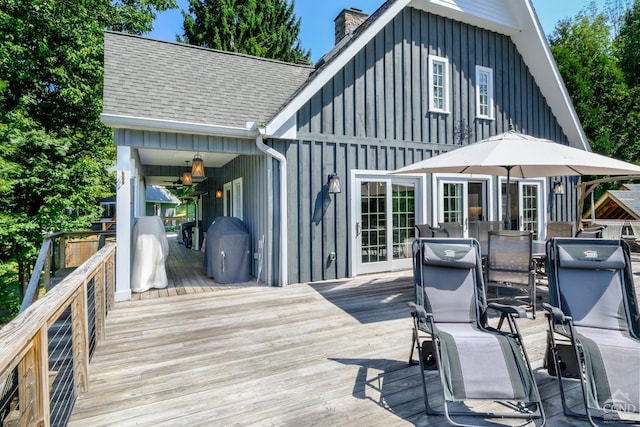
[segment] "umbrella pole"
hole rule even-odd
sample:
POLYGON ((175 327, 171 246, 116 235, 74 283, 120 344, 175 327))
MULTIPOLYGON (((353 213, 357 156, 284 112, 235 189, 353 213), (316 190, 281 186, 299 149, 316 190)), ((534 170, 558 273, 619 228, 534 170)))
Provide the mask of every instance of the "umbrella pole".
POLYGON ((506 206, 504 218, 504 230, 511 230, 511 220, 510 205, 511 201, 510 188, 510 172, 513 166, 505 166, 507 173, 506 178, 507 176, 506 185, 506 206))

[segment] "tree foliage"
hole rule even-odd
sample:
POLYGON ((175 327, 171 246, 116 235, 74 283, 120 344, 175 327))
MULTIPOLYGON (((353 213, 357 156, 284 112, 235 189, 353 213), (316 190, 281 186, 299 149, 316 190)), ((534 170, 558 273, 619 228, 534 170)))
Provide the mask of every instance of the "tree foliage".
MULTIPOLYGON (((640 150, 637 131, 639 126, 637 93, 635 89, 629 86, 618 57, 615 53, 612 37, 612 31, 607 15, 598 12, 594 4, 573 18, 559 22, 550 38, 551 49, 588 139, 595 152, 633 162, 637 161, 640 150)), ((625 20, 620 30, 621 35, 628 31, 629 21, 625 20)))
POLYGON ((103 31, 109 29, 139 34, 150 31, 157 11, 177 6, 174 0, 88 0, 79 2, 70 0, 0 0, 0 141, 2 147, 0 157, 0 295, 14 294, 8 288, 20 287, 28 278, 44 233, 84 228, 97 217, 99 200, 112 192, 112 180, 105 170, 115 162, 111 131, 101 124, 103 65, 103 31))
POLYGON ((183 26, 184 34, 179 40, 186 43, 226 51, 235 52, 294 63, 299 62, 310 62, 310 51, 304 52, 299 41, 300 21, 294 14, 294 1, 288 4, 286 0, 190 0, 189 13, 183 11, 184 22, 183 26))
POLYGON ((550 39, 551 49, 586 134, 595 151, 611 156, 615 153, 615 141, 612 134, 611 119, 619 114, 618 101, 626 90, 622 74, 610 50, 610 27, 604 14, 600 14, 591 9, 588 13, 581 13, 576 17, 559 22, 550 39))
POLYGON ((622 26, 617 36, 614 41, 614 49, 619 60, 620 66, 630 87, 635 87, 640 86, 640 0, 636 0, 631 8, 628 9, 622 20, 622 26))

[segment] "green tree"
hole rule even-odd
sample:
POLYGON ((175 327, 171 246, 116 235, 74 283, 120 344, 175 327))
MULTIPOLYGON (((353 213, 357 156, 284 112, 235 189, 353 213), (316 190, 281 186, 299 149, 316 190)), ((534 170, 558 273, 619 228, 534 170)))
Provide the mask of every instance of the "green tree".
MULTIPOLYGON (((5 296, 18 294, 28 279, 44 233, 85 228, 98 214, 97 201, 112 191, 111 178, 105 170, 114 163, 114 149, 110 130, 101 124, 103 65, 103 31, 107 29, 141 34, 151 30, 156 13, 178 5, 172 0, 0 0, 0 152, 0 305, 5 296)), ((11 301, 9 309, 15 308, 15 301, 11 301)))
POLYGON ((289 3, 285 0, 190 0, 189 13, 183 11, 184 21, 183 25, 184 35, 177 40, 191 44, 226 51, 235 52, 294 63, 310 61, 310 51, 304 52, 299 41, 300 21, 294 14, 294 2, 289 3))
POLYGON ((622 25, 619 33, 614 41, 614 48, 619 61, 620 66, 625 76, 627 83, 632 87, 636 87, 640 86, 640 0, 636 0, 631 8, 628 9, 622 20, 622 25))
POLYGON ((606 15, 597 12, 594 3, 589 8, 579 13, 576 17, 559 22, 550 38, 550 43, 552 52, 587 137, 594 151, 606 155, 615 157, 621 145, 626 142, 626 138, 620 126, 620 120, 624 118, 624 107, 627 103, 628 91, 621 71, 611 50, 611 31, 606 15))

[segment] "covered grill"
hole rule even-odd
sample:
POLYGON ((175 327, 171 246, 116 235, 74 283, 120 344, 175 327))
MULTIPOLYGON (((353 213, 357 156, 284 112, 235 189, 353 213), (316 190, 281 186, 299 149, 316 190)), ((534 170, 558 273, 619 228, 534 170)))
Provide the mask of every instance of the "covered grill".
POLYGON ((204 264, 204 270, 208 277, 213 277, 217 283, 230 283, 245 282, 249 280, 251 255, 250 244, 250 237, 246 225, 237 217, 217 217, 208 229, 206 237, 204 264))

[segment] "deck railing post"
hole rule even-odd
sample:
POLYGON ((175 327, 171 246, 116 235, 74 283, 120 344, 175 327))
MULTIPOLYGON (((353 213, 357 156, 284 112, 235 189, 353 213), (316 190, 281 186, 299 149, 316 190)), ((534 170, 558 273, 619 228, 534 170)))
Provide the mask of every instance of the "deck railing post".
POLYGON ((107 270, 105 260, 100 266, 94 278, 95 296, 95 319, 96 339, 101 340, 105 337, 106 307, 105 293, 106 277, 107 270))
POLYGON ((50 425, 49 391, 48 368, 48 350, 45 344, 47 341, 47 329, 45 325, 39 331, 31 340, 30 347, 18 365, 19 385, 19 393, 20 425, 33 425, 47 427, 50 425))
POLYGON ((105 313, 113 309, 115 302, 115 293, 116 285, 115 287, 116 270, 115 255, 115 251, 106 259, 106 282, 105 289, 107 301, 106 309, 105 313))
POLYGON ((59 256, 58 265, 60 269, 62 269, 66 268, 66 262, 65 264, 66 256, 66 238, 65 236, 61 236, 59 240, 59 256))
POLYGON ((44 273, 44 285, 46 290, 50 289, 51 280, 52 264, 53 260, 54 248, 53 241, 51 241, 46 259, 43 267, 44 273))
POLYGON ((87 288, 88 282, 85 280, 82 286, 79 287, 74 296, 71 305, 72 327, 73 368, 74 374, 74 384, 77 396, 88 390, 88 374, 89 352, 88 325, 87 300, 87 288))

